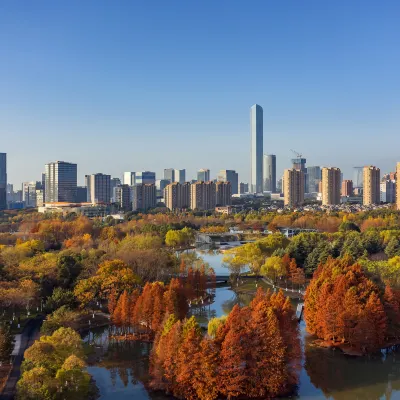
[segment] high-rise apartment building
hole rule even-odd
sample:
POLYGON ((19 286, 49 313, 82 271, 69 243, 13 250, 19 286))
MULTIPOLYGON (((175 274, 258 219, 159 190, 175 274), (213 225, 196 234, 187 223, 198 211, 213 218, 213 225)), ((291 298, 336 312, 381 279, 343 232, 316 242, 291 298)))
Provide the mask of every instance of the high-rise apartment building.
POLYGON ((191 185, 191 204, 190 208, 193 210, 210 210, 215 208, 216 204, 216 184, 213 182, 197 182, 191 185))
POLYGON ((292 168, 293 169, 286 169, 284 172, 283 182, 284 196, 284 202, 285 206, 295 207, 303 205, 304 200, 304 190, 305 186, 304 181, 305 180, 303 171, 292 168))
POLYGON ((155 184, 156 180, 156 176, 155 172, 145 171, 141 172, 137 172, 135 175, 135 184, 155 184))
POLYGON ((353 167, 353 188, 363 188, 363 173, 364 167, 353 167))
POLYGON ((363 170, 363 204, 365 205, 380 204, 380 169, 374 166, 365 166, 363 170))
POLYGON ((32 208, 37 207, 37 190, 41 190, 42 185, 40 181, 33 181, 29 182, 23 182, 22 185, 22 200, 24 203, 26 208, 32 208))
POLYGON ((175 169, 171 168, 167 168, 169 169, 164 169, 164 179, 168 180, 171 183, 175 182, 175 169))
POLYGON ((7 157, 6 153, 0 153, 0 210, 3 210, 7 208, 7 157))
POLYGON ((400 162, 397 163, 396 174, 396 194, 397 210, 400 210, 400 162))
POLYGON ((67 202, 72 203, 76 202, 77 192, 77 164, 61 161, 55 161, 57 162, 52 162, 45 165, 45 203, 58 202, 67 202))
POLYGON ((321 167, 319 166, 310 166, 308 167, 307 168, 307 176, 306 178, 308 182, 307 187, 309 193, 318 193, 319 191, 319 184, 321 181, 321 167))
POLYGON ((210 181, 210 170, 208 169, 200 169, 197 173, 197 181, 202 182, 200 181, 206 182, 210 181))
POLYGON ((264 185, 263 190, 265 191, 269 191, 273 193, 276 193, 276 155, 264 155, 264 159, 263 166, 264 168, 263 173, 264 185))
POLYGON ((115 198, 114 194, 115 192, 115 188, 120 185, 121 185, 121 180, 118 178, 111 178, 110 183, 110 199, 111 203, 113 203, 115 202, 115 198))
POLYGON ((249 187, 248 183, 244 183, 242 181, 239 185, 239 194, 241 194, 248 193, 249 191, 249 187))
POLYGON ((180 169, 182 170, 176 169, 175 170, 174 174, 175 182, 182 184, 185 182, 186 178, 186 173, 185 169, 180 169))
POLYGON ((341 182, 341 172, 339 168, 331 167, 322 168, 322 205, 336 205, 340 204, 341 182))
POLYGON ((344 180, 342 181, 341 190, 341 195, 344 196, 348 197, 353 195, 353 181, 351 180, 344 180))
POLYGON ((156 186, 153 184, 138 184, 131 187, 132 206, 132 210, 135 211, 141 210, 142 211, 146 211, 150 209, 155 208, 157 203, 156 192, 156 186))
POLYGON ((87 189, 87 201, 94 204, 101 203, 110 203, 111 195, 110 197, 111 191, 111 177, 112 176, 100 173, 89 175, 85 175, 85 181, 87 189))
MULTIPOLYGON (((256 104, 251 107, 250 114, 251 136, 251 163, 250 186, 250 190, 254 193, 262 193, 263 189, 263 108, 259 105, 256 104)), ((232 188, 232 193, 235 194, 233 186, 232 188)))
POLYGON ((126 184, 122 184, 124 185, 117 186, 115 189, 115 203, 118 204, 121 209, 125 211, 129 211, 132 209, 131 196, 131 187, 126 184))
MULTIPOLYGON (((130 186, 135 185, 136 182, 135 181, 136 173, 134 172, 124 172, 123 175, 123 184, 130 186)), ((116 177, 115 179, 117 179, 116 177)))
POLYGON ((396 201, 396 181, 394 180, 386 179, 380 182, 380 201, 384 203, 395 203, 396 201))
POLYGON ((157 196, 159 197, 163 197, 165 187, 170 183, 168 180, 164 179, 160 179, 156 181, 156 186, 157 196))
POLYGON ((217 181, 228 182, 232 183, 231 184, 232 190, 232 194, 238 194, 238 174, 236 171, 232 170, 220 170, 218 176, 217 181))
POLYGON ((180 209, 186 209, 190 207, 190 192, 191 184, 187 182, 183 184, 175 183, 170 184, 166 186, 164 190, 164 194, 165 204, 167 208, 171 210, 180 209))
POLYGON ((231 183, 229 182, 221 182, 221 181, 216 183, 216 206, 227 206, 232 204, 232 192, 231 183))

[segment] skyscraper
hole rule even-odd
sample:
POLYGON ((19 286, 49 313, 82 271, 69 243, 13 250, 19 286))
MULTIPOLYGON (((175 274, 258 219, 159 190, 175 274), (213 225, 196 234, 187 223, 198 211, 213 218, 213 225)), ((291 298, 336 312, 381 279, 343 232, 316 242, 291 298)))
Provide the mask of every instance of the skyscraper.
POLYGON ((29 182, 23 182, 22 185, 22 200, 25 204, 25 207, 28 208, 37 207, 37 190, 40 190, 42 185, 40 181, 33 181, 29 182))
POLYGON ((45 165, 45 203, 58 202, 68 202, 72 203, 76 202, 77 192, 77 164, 61 161, 56 161, 45 165))
POLYGON ((385 179, 380 182, 380 201, 384 203, 395 203, 396 201, 396 180, 385 179))
POLYGON ((354 167, 353 170, 353 188, 362 188, 363 186, 363 171, 364 167, 354 167))
POLYGON ((140 210, 147 211, 148 209, 155 208, 157 203, 156 196, 156 186, 153 184, 138 184, 131 187, 132 206, 132 210, 135 211, 140 210))
POLYGON ((254 193, 261 193, 263 190, 263 108, 259 105, 256 104, 251 107, 250 115, 251 135, 251 159, 250 190, 254 193))
POLYGON ((363 204, 365 205, 380 204, 380 169, 374 166, 365 166, 363 170, 363 204))
POLYGON ((7 157, 6 153, 0 153, 0 210, 3 210, 7 208, 7 157))
POLYGON ((264 184, 263 190, 265 191, 269 191, 273 193, 276 193, 276 155, 264 155, 264 162, 263 166, 264 168, 263 172, 264 184))
POLYGON ((229 182, 221 182, 221 181, 216 183, 216 205, 219 206, 227 206, 232 204, 232 194, 231 183, 229 182))
POLYGON ((111 183, 111 176, 100 173, 96 173, 98 174, 86 175, 85 178, 87 190, 87 201, 94 204, 99 203, 110 203, 111 183))
POLYGON ((114 193, 115 191, 115 203, 118 204, 121 209, 125 211, 128 211, 132 210, 131 195, 131 188, 130 186, 126 184, 122 184, 122 185, 116 187, 114 193))
POLYGON ((110 183, 110 200, 113 204, 115 202, 115 198, 114 194, 115 190, 114 190, 117 186, 121 185, 121 180, 118 178, 111 178, 110 183))
POLYGON ((283 182, 284 194, 284 202, 285 206, 295 207, 303 205, 304 199, 304 172, 293 168, 294 169, 286 169, 284 172, 283 182))
POLYGON ((396 198, 397 206, 397 210, 400 210, 400 161, 399 163, 398 161, 396 171, 397 169, 396 178, 396 194, 397 192, 396 198))
POLYGON ((352 196, 353 194, 353 181, 351 180, 344 180, 342 181, 341 190, 341 195, 344 196, 352 196))
POLYGON ((181 184, 175 182, 170 184, 165 187, 164 192, 165 204, 167 208, 171 210, 180 209, 185 209, 190 207, 190 196, 191 184, 187 182, 181 185, 181 184))
POLYGON ((341 172, 339 168, 331 167, 322 168, 322 205, 335 205, 340 204, 341 178, 341 172))
POLYGON ((135 180, 135 172, 124 172, 123 175, 123 184, 130 186, 134 185, 136 183, 135 180))
POLYGON ((203 181, 205 182, 210 181, 210 170, 208 169, 200 169, 197 173, 197 181, 203 181))
POLYGON ((311 167, 307 167, 308 191, 310 193, 320 192, 319 191, 319 183, 321 180, 321 170, 320 166, 309 166, 311 167))
POLYGON ((238 194, 239 186, 238 178, 238 174, 236 171, 232 170, 220 170, 218 176, 218 181, 227 182, 231 182, 232 194, 238 194))
POLYGON ((216 204, 216 184, 213 182, 197 182, 191 185, 191 203, 190 208, 193 210, 210 210, 215 208, 216 204))
POLYGON ((186 173, 185 169, 180 169, 182 170, 176 169, 175 168, 174 174, 175 182, 182 184, 185 182, 186 178, 186 173))
POLYGON ((135 184, 155 184, 156 180, 156 176, 155 172, 145 171, 141 172, 137 172, 135 175, 135 184))
POLYGON ((169 180, 170 184, 171 183, 175 182, 175 169, 171 168, 167 168, 169 169, 164 169, 164 179, 169 180))

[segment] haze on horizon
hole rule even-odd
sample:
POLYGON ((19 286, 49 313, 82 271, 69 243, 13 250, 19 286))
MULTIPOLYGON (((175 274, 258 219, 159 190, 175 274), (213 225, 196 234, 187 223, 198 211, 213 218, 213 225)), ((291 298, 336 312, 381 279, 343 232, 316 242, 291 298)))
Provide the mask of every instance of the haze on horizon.
POLYGON ((71 1, 55 2, 48 0, 33 2, 26 0, 0 3, 0 124, 1 152, 8 153, 8 181, 18 186, 23 181, 38 180, 46 162, 60 160, 77 163, 80 185, 85 174, 101 172, 118 177, 125 171, 153 170, 160 179, 163 168, 186 168, 188 179, 194 177, 196 169, 209 168, 214 178, 219 169, 236 169, 242 182, 249 182, 250 156, 250 107, 257 102, 264 109, 264 152, 277 154, 278 179, 290 164, 293 148, 307 158, 307 165, 336 166, 351 180, 353 166, 371 164, 381 168, 382 173, 392 171, 400 157, 400 85, 398 74, 400 59, 400 2, 353 1, 319 2, 310 0, 277 2, 256 1, 249 4, 237 1, 169 2, 160 1, 142 2, 71 1))

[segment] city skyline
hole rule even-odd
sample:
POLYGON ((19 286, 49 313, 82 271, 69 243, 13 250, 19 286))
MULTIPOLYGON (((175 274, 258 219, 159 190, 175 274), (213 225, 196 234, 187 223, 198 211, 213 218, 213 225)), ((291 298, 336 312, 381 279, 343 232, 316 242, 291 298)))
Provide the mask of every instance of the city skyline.
POLYGON ((195 177, 196 170, 205 167, 213 171, 233 168, 246 183, 250 175, 248 107, 256 102, 264 108, 264 153, 277 155, 277 178, 290 163, 290 147, 303 153, 310 165, 330 166, 337 165, 350 180, 353 165, 379 165, 382 171, 391 171, 398 158, 396 145, 377 151, 379 141, 396 142, 400 123, 397 111, 399 87, 397 72, 400 56, 395 50, 399 33, 397 17, 400 5, 392 0, 379 5, 366 1, 361 8, 352 2, 341 4, 311 3, 306 8, 291 0, 288 4, 260 2, 257 7, 244 7, 240 4, 187 4, 172 9, 161 2, 154 6, 121 2, 120 6, 76 3, 46 2, 44 7, 24 6, 9 2, 2 5, 0 32, 8 41, 1 54, 8 61, 0 65, 2 83, 0 119, 0 135, 3 139, 2 152, 8 153, 9 181, 19 187, 22 182, 38 179, 45 163, 55 160, 70 160, 78 165, 79 184, 83 184, 84 175, 101 172, 117 177, 124 171, 154 170, 160 178, 162 170, 170 165, 186 169, 187 177, 195 177), (334 137, 329 146, 321 148, 321 140, 334 137), (257 63, 247 62, 256 55, 257 63), (104 170, 104 160, 111 160, 104 170))

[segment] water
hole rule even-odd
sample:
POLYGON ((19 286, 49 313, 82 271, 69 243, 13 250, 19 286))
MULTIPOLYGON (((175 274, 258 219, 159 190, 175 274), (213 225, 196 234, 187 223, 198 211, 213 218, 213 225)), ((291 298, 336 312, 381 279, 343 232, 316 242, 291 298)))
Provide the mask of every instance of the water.
MULTIPOLYGON (((302 340, 304 344, 303 366, 300 372, 300 380, 297 399, 308 400, 328 399, 337 400, 400 400, 400 352, 379 356, 357 358, 345 356, 339 351, 317 348, 312 345, 312 338, 306 333, 304 322, 300 325, 302 340)), ((103 354, 101 360, 94 366, 88 367, 88 372, 92 374, 100 391, 100 400, 121 400, 128 399, 142 400, 146 399, 163 400, 172 398, 160 393, 148 392, 143 384, 147 380, 148 362, 148 356, 152 344, 140 342, 132 342, 108 343, 107 330, 99 330, 94 334, 92 333, 84 339, 97 344, 96 351, 103 354)), ((245 305, 250 301, 250 295, 242 295, 238 296, 228 287, 217 287, 214 303, 192 312, 199 317, 199 321, 205 323, 211 317, 227 314, 235 304, 245 305)), ((204 258, 212 267, 217 268, 222 258, 221 254, 207 254, 204 258)))

